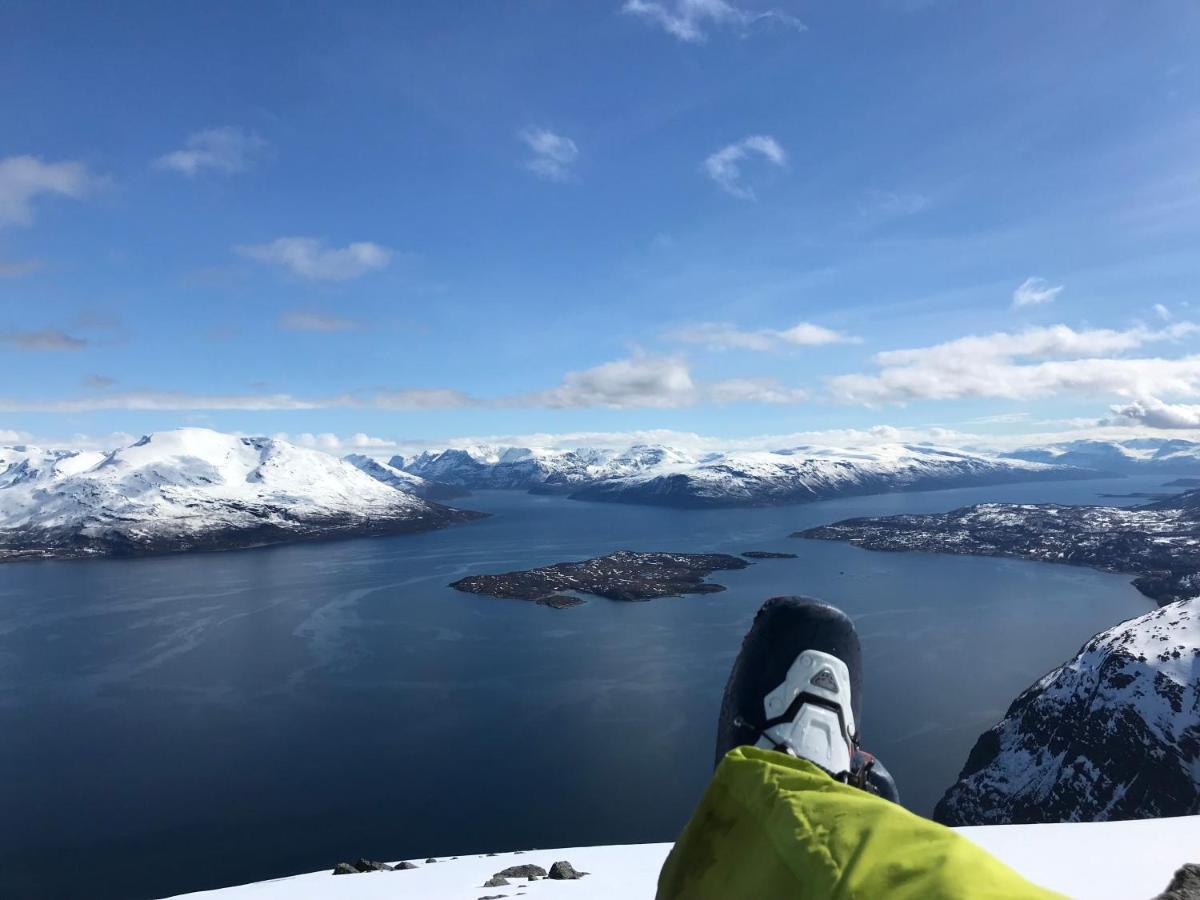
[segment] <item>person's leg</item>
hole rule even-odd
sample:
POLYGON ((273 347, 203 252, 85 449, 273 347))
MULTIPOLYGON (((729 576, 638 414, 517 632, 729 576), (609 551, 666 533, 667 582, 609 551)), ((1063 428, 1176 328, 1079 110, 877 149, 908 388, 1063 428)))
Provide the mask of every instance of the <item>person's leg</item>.
POLYGON ((727 900, 733 898, 885 898, 935 900, 962 898, 1048 898, 1058 896, 1031 884, 983 850, 949 830, 883 799, 890 777, 882 779, 883 789, 870 787, 872 769, 856 746, 861 712, 862 677, 859 644, 850 619, 832 607, 802 598, 774 598, 763 605, 744 643, 726 688, 718 731, 719 766, 705 794, 659 874, 659 900, 727 900))

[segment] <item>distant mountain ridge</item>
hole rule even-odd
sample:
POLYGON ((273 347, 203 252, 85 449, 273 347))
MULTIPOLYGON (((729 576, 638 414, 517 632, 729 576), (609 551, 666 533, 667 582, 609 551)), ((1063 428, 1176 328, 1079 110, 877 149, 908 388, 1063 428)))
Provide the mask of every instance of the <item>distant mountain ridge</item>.
POLYGON ((542 493, 564 493, 573 499, 689 507, 760 506, 808 502, 836 496, 1031 481, 1098 477, 1095 470, 919 445, 883 444, 866 449, 842 449, 806 446, 772 451, 692 454, 672 447, 639 444, 624 450, 577 449, 557 450, 504 447, 476 447, 423 453, 401 464, 402 470, 428 480, 475 489, 519 489, 542 493))
POLYGON ((1181 439, 1142 438, 1122 441, 1082 440, 1017 449, 1002 455, 1008 458, 1051 464, 1070 465, 1121 474, 1188 474, 1200 474, 1200 443, 1181 439))
POLYGON ((197 427, 150 434, 131 444, 108 452, 49 450, 25 446, 0 448, 0 559, 149 554, 201 549, 222 549, 321 537, 426 530, 478 518, 480 514, 445 507, 387 485, 334 456, 265 437, 239 437, 197 427))

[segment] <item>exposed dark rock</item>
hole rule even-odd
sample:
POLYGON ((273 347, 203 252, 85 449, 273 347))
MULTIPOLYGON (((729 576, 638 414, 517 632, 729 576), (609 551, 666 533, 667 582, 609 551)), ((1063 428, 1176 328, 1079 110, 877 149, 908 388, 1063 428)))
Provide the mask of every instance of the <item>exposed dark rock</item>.
POLYGON ((741 556, 752 559, 786 559, 797 558, 797 554, 767 551, 746 551, 741 553, 741 556))
POLYGON ((486 888, 493 887, 506 886, 510 884, 507 878, 499 874, 493 876, 486 881, 482 886, 486 888))
POLYGON ((588 873, 576 871, 569 861, 556 861, 551 867, 548 874, 548 879, 559 880, 575 880, 582 877, 588 873))
POLYGON ((360 858, 353 864, 360 872, 373 871, 389 871, 393 870, 393 866, 383 862, 368 860, 364 858, 360 858))
POLYGON ((409 861, 402 861, 398 863, 392 868, 398 870, 409 870, 417 868, 417 865, 409 861))
MULTIPOLYGON (((336 875, 362 873, 373 871, 392 871, 394 867, 385 863, 361 858, 352 863, 338 863, 332 873, 336 875)), ((411 864, 403 865, 398 868, 412 868, 411 864)))
POLYGON ((1161 605, 1200 594, 1200 490, 1193 490, 1134 508, 988 503, 939 514, 850 519, 796 533, 798 537, 846 541, 871 550, 939 552, 1024 558, 1086 566, 1138 575, 1133 585, 1161 605))
POLYGON ((515 878, 538 877, 543 877, 547 874, 545 869, 539 866, 531 864, 524 864, 509 867, 496 873, 494 877, 515 878))
POLYGON ((439 861, 435 858, 430 858, 426 859, 425 863, 429 864, 433 863, 437 863, 439 861))
POLYGON ((704 582, 704 578, 713 571, 745 568, 748 564, 744 560, 725 554, 683 554, 624 551, 580 562, 562 563, 535 569, 494 575, 469 576, 449 585, 459 590, 505 598, 536 600, 559 591, 569 590, 592 594, 616 600, 633 601, 691 593, 710 593, 724 590, 723 586, 704 582))
POLYGON ((548 606, 555 609, 565 609, 583 605, 586 601, 580 598, 567 595, 556 594, 550 596, 538 598, 535 602, 539 605, 548 606))
POLYGON ((1200 900, 1200 865, 1194 864, 1184 864, 1174 875, 1166 890, 1153 900, 1200 900))
POLYGON ((500 894, 498 895, 486 895, 477 899, 480 900, 500 900, 508 896, 504 894, 500 894))

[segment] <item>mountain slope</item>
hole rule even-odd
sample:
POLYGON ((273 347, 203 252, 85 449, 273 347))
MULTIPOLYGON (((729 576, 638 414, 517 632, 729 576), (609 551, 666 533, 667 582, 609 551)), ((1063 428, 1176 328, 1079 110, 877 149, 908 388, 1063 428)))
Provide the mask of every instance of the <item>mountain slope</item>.
POLYGON ((1176 602, 1096 635, 1067 663, 1043 677, 1014 701, 1002 721, 979 738, 959 778, 936 807, 935 818, 950 825, 1109 820, 1184 815, 1200 813, 1200 597, 1176 602))
POLYGON ((1088 566, 1138 575, 1133 584, 1141 591, 1161 604, 1200 595, 1200 491, 1195 490, 1136 508, 1042 504, 985 503, 937 514, 916 514, 850 519, 806 530, 794 536, 816 539, 843 540, 871 550, 938 552, 968 555, 1006 556, 1088 566))
POLYGON ((648 503, 688 507, 759 506, 808 502, 842 495, 923 490, 1024 481, 1094 477, 1094 472, 1016 460, 1006 460, 939 448, 893 444, 855 450, 806 447, 770 452, 729 453, 690 464, 671 464, 619 479, 598 482, 571 494, 576 499, 648 503))
POLYGON ((478 514, 443 507, 388 486, 340 460, 323 453, 267 438, 244 438, 203 429, 188 428, 148 435, 131 445, 103 455, 7 447, 0 459, 8 463, 0 474, 0 559, 172 552, 195 549, 219 549, 326 536, 425 530, 475 518, 478 514))
POLYGON ((1095 477, 1095 471, 928 447, 893 444, 857 450, 805 447, 767 452, 710 453, 699 457, 670 447, 638 445, 623 451, 587 449, 563 450, 481 447, 422 454, 404 464, 405 471, 429 479, 472 488, 526 489, 536 492, 566 492, 573 499, 691 507, 758 506, 808 502, 840 495, 927 489, 1021 481, 1095 477))
POLYGON ((342 458, 347 462, 371 477, 391 487, 409 494, 429 500, 446 500, 466 496, 469 492, 464 488, 435 481, 431 481, 406 471, 395 463, 395 457, 392 462, 384 463, 362 454, 351 454, 342 458))
POLYGON ((1119 474, 1178 473, 1200 474, 1200 443, 1181 439, 1142 438, 1123 441, 1081 440, 1038 447, 1023 448, 1004 454, 1006 457, 1052 464, 1064 464, 1096 469, 1119 474))

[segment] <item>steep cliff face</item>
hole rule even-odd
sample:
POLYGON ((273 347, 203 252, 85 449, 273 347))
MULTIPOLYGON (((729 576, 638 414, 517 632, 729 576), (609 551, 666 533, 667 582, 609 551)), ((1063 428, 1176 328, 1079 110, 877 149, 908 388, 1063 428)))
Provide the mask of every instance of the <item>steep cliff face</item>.
POLYGON ((1173 603, 1096 635, 1067 663, 1043 677, 1015 700, 1003 720, 979 738, 956 784, 949 789, 936 808, 935 818, 949 825, 1006 824, 1070 821, 1096 821, 1200 814, 1200 597, 1173 603))

